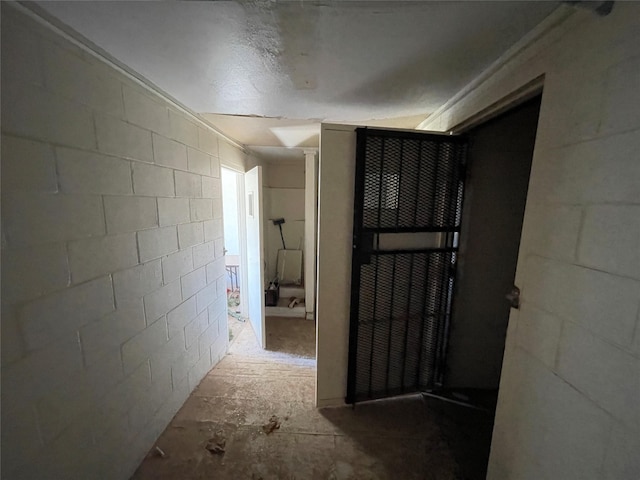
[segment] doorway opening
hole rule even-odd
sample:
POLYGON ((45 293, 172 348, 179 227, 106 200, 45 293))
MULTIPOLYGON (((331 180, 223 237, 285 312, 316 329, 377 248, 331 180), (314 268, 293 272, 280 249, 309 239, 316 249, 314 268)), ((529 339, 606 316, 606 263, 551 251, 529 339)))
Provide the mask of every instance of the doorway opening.
POLYGON ((246 306, 247 294, 246 267, 244 261, 246 257, 245 236, 243 205, 244 189, 244 174, 221 166, 221 176, 223 207, 224 247, 226 275, 226 283, 229 341, 233 342, 246 322, 248 315, 246 306))
POLYGON ((507 329, 512 306, 505 297, 513 289, 541 98, 539 94, 504 113, 457 136, 420 134, 412 132, 357 130, 355 202, 347 403, 352 403, 419 392, 425 395, 425 407, 440 414, 441 426, 455 450, 465 478, 485 478, 507 329))
MULTIPOLYGON (((315 223, 305 218, 315 209, 315 198, 308 200, 307 184, 315 182, 315 177, 307 178, 306 163, 315 164, 315 152, 310 156, 306 154, 300 158, 265 162, 243 173, 222 167, 222 188, 227 280, 227 294, 231 345, 245 327, 249 326, 260 349, 297 355, 315 359, 315 328, 312 309, 304 301, 308 297, 305 260, 309 243, 315 244, 315 229, 310 243, 308 225, 315 223)), ((309 254, 315 256, 315 249, 309 254)))
POLYGON ((445 386, 449 388, 465 388, 497 392, 511 306, 505 297, 514 287, 516 269, 541 99, 539 95, 468 131, 470 143, 462 221, 456 288, 453 299, 453 325, 449 345, 445 386))
POLYGON ((304 266, 303 260, 305 247, 305 165, 304 158, 298 160, 272 161, 264 166, 264 214, 266 277, 269 288, 265 297, 266 307, 265 314, 267 318, 280 317, 304 318, 306 314, 304 266))
POLYGON ((459 407, 454 403, 430 399, 430 406, 441 415, 441 427, 450 440, 466 478, 485 478, 489 455, 508 324, 512 306, 505 296, 513 290, 540 107, 541 93, 500 115, 466 131, 469 138, 469 151, 455 289, 452 301, 452 322, 446 362, 446 373, 443 388, 438 394, 451 401, 473 405, 484 410, 486 415, 474 415, 469 408, 459 407))
POLYGON ((309 291, 314 285, 306 278, 313 275, 313 268, 309 270, 306 257, 315 258, 315 249, 308 246, 315 244, 315 229, 310 229, 315 217, 315 189, 309 189, 316 181, 314 166, 316 159, 315 152, 300 151, 288 158, 273 159, 263 164, 264 216, 265 300, 266 350, 279 351, 315 359, 315 325, 313 321, 313 298, 309 291))

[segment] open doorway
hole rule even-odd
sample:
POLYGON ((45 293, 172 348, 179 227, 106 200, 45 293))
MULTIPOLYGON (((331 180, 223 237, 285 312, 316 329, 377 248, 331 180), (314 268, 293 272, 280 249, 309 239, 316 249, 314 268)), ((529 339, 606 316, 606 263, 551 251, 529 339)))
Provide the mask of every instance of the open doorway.
MULTIPOLYGON (((316 188, 311 190, 311 199, 305 184, 315 182, 317 177, 306 178, 306 160, 315 166, 315 151, 310 159, 299 154, 301 158, 265 162, 244 173, 222 168, 222 186, 230 341, 232 345, 243 328, 249 325, 259 348, 315 358, 315 330, 312 312, 309 319, 309 309, 305 302, 307 294, 305 290, 305 259, 309 244, 315 245, 315 228, 309 233, 307 217, 311 213, 315 220, 316 188)), ((313 248, 310 255, 316 256, 313 248)))
POLYGON ((265 218, 264 226, 265 232, 265 246, 266 276, 269 290, 265 298, 267 318, 278 317, 304 318, 306 310, 305 305, 305 284, 303 262, 305 243, 305 164, 301 154, 299 159, 286 161, 272 162, 265 166, 264 198, 265 218))
POLYGON ((303 155, 303 151, 298 151, 295 157, 283 159, 274 159, 263 166, 264 204, 265 276, 267 287, 265 296, 266 346, 267 350, 284 352, 315 359, 315 329, 312 306, 307 304, 309 286, 306 278, 308 274, 305 263, 307 256, 315 257, 315 250, 308 247, 315 243, 315 230, 307 228, 314 222, 308 217, 314 213, 316 189, 308 189, 308 184, 312 185, 316 180, 314 170, 309 171, 306 164, 315 162, 315 151, 310 155, 303 155))
POLYGON ((223 207, 224 245, 226 275, 226 283, 229 336, 229 341, 234 342, 248 317, 247 308, 247 296, 246 267, 243 260, 246 256, 244 219, 243 209, 244 183, 243 174, 227 168, 221 167, 221 176, 223 207))
POLYGON ((465 388, 498 392, 503 354, 511 306, 505 297, 513 288, 534 146, 541 96, 539 95, 468 131, 470 143, 461 230, 456 285, 453 301, 453 319, 448 348, 446 386, 450 388, 465 388))
MULTIPOLYGON (((415 393, 430 395, 425 403, 430 411, 438 411, 453 444, 459 446, 459 460, 467 478, 484 478, 487 462, 510 307, 505 296, 513 286, 541 99, 540 95, 468 131, 463 136, 355 128, 342 136, 351 147, 339 150, 355 156, 355 196, 351 293, 351 313, 346 400, 351 403, 415 393)), ((323 387, 318 399, 332 401, 333 379, 326 374, 328 361, 319 354, 319 386, 323 387)), ((324 203, 326 217, 333 214, 331 199, 324 203)), ((320 354, 336 346, 318 342, 320 354)), ((318 308, 328 311, 330 301, 318 302, 318 308)), ((327 291, 329 282, 320 281, 320 291, 327 291)), ((328 318, 321 316, 318 328, 324 328, 328 318)))
POLYGON ((444 388, 440 393, 450 400, 484 409, 485 415, 475 414, 467 408, 431 399, 428 407, 440 413, 442 428, 454 449, 465 478, 485 478, 491 442, 494 418, 507 331, 511 309, 517 306, 517 298, 511 304, 506 297, 513 290, 541 99, 538 95, 465 132, 469 138, 469 148, 456 282, 452 305, 452 320, 447 355, 444 388))

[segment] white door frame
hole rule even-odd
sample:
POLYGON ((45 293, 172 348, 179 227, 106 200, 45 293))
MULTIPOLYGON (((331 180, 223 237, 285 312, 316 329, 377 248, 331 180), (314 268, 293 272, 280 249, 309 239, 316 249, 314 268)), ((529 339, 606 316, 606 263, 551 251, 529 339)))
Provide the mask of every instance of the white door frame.
POLYGON ((265 283, 264 253, 263 194, 262 190, 263 186, 262 166, 255 166, 244 174, 246 200, 248 199, 247 208, 247 221, 245 225, 247 237, 247 256, 246 260, 247 266, 248 292, 248 308, 249 318, 260 347, 264 349, 266 345, 266 335, 264 289, 265 283), (254 233, 258 236, 253 237, 254 233))
POLYGON ((245 193, 244 172, 237 172, 236 180, 237 182, 238 220, 240 251, 240 270, 241 284, 245 290, 244 294, 241 289, 240 300, 241 317, 248 318, 249 313, 248 308, 248 295, 246 291, 248 287, 247 256, 247 243, 246 220, 246 210, 245 193))
POLYGON ((234 172, 236 175, 236 194, 238 222, 238 239, 240 246, 240 284, 241 288, 240 301, 240 313, 243 318, 248 318, 248 307, 246 289, 248 284, 247 271, 246 227, 245 193, 244 180, 244 172, 232 166, 222 164, 221 168, 234 172))
POLYGON ((305 295, 306 315, 307 319, 315 319, 316 277, 317 249, 316 251, 317 239, 318 177, 318 149, 304 149, 305 159, 305 226, 304 243, 305 247, 304 268, 304 281, 305 295))

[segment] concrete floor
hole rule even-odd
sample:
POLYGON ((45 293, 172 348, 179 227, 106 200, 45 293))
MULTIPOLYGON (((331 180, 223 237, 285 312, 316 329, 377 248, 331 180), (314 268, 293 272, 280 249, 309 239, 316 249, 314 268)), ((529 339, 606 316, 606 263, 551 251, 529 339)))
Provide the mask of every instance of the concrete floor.
MULTIPOLYGON (((136 480, 188 479, 439 479, 483 478, 486 465, 486 451, 476 448, 478 439, 456 426, 456 409, 418 395, 360 404, 356 407, 314 408, 315 361, 315 322, 302 319, 269 317, 267 321, 267 350, 259 349, 250 325, 230 318, 233 337, 229 353, 202 381, 155 444, 166 454, 162 458, 153 449, 132 477, 136 480), (280 427, 267 435, 264 427, 274 418, 280 427), (211 453, 206 446, 215 450, 217 444, 225 452, 211 453)), ((471 431, 478 432, 477 424, 471 431)))

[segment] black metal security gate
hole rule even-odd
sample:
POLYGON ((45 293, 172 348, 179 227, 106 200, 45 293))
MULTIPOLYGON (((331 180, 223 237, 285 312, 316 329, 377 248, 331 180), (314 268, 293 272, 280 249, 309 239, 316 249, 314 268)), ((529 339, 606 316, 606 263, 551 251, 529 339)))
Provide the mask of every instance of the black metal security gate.
POLYGON ((350 403, 437 388, 442 383, 450 317, 462 207, 464 172, 467 146, 465 137, 361 128, 357 130, 356 172, 348 381, 346 402, 350 403))

